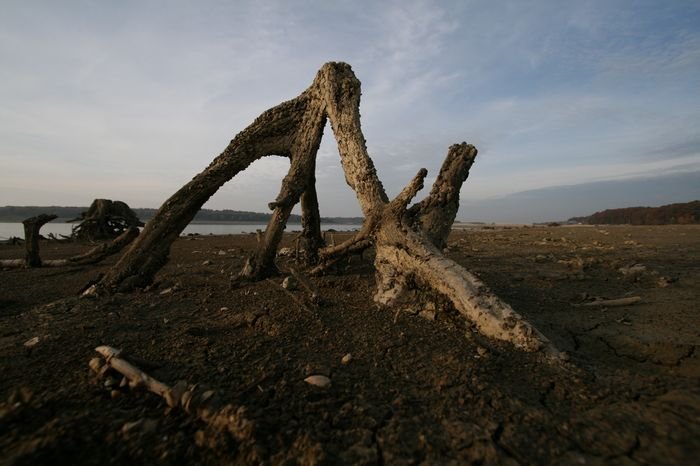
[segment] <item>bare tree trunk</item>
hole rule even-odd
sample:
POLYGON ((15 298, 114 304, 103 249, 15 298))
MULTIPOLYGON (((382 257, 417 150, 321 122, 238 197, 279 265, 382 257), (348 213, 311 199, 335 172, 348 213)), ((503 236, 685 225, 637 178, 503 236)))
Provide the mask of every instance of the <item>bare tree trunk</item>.
POLYGON ((39 246, 40 230, 43 225, 57 218, 57 215, 50 214, 41 214, 41 215, 29 218, 22 222, 24 227, 26 253, 25 258, 25 262, 28 267, 40 267, 42 263, 39 252, 39 246))
MULTIPOLYGON (((365 217, 364 229, 353 240, 321 252, 322 257, 335 257, 371 242, 376 248, 377 291, 374 301, 386 305, 394 304, 406 290, 414 289, 443 296, 474 326, 486 336, 510 342, 523 350, 559 354, 549 341, 507 305, 487 290, 480 281, 457 264, 443 256, 438 248, 444 245, 458 208, 459 190, 476 155, 476 148, 465 143, 451 147, 440 174, 429 197, 409 210, 408 204, 422 187, 427 171, 423 168, 399 195, 390 202, 368 154, 360 123, 360 83, 348 64, 327 62, 319 71, 312 85, 300 97, 267 111, 234 139, 226 150, 203 172, 182 188, 166 202, 130 249, 99 284, 108 290, 127 289, 148 284, 166 260, 170 245, 207 199, 223 184, 258 158, 271 153, 291 157, 290 169, 283 182, 279 196, 270 206, 274 212, 263 240, 240 274, 242 278, 259 279, 273 273, 275 252, 291 210, 305 192, 311 194, 316 155, 327 116, 335 135, 347 184, 354 190, 365 217)), ((317 211, 317 203, 309 199, 307 213, 317 211)))
POLYGON ((409 209, 408 213, 417 217, 418 226, 438 249, 443 250, 447 245, 447 238, 450 232, 459 208, 459 196, 462 185, 468 176, 477 154, 477 148, 464 142, 450 146, 448 153, 437 178, 432 187, 430 194, 423 200, 409 209))
POLYGON ((300 248, 303 253, 303 259, 306 265, 312 265, 317 263, 319 251, 325 244, 322 237, 321 228, 321 219, 315 183, 315 177, 313 173, 301 198, 302 218, 302 231, 300 237, 300 248))
POLYGON ((289 142, 301 119, 300 115, 306 108, 308 97, 304 94, 298 98, 281 104, 263 113, 247 128, 236 136, 224 151, 207 168, 179 190, 164 203, 154 217, 146 226, 139 237, 113 268, 108 271, 98 286, 107 290, 128 290, 146 286, 152 282, 155 275, 165 263, 172 243, 189 223, 207 200, 224 184, 259 158, 269 155, 289 156, 289 142))
POLYGON ((274 260, 288 219, 294 206, 298 203, 302 195, 307 189, 309 180, 313 178, 315 167, 315 159, 321 140, 326 121, 323 106, 319 104, 316 94, 316 90, 313 86, 307 91, 311 96, 300 123, 297 127, 289 150, 291 158, 290 170, 283 180, 281 190, 275 201, 268 205, 273 211, 262 242, 258 244, 255 254, 249 258, 240 273, 238 278, 258 280, 276 274, 277 270, 274 260))

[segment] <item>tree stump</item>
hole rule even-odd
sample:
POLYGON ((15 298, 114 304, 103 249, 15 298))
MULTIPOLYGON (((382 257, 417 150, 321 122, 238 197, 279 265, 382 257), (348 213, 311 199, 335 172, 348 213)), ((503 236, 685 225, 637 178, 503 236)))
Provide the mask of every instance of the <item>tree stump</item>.
POLYGON ((121 235, 130 228, 144 226, 144 223, 139 220, 135 213, 131 210, 127 204, 121 201, 114 201, 106 199, 95 199, 87 211, 82 213, 79 218, 71 220, 70 222, 80 220, 79 224, 73 228, 72 236, 77 239, 90 241, 109 240, 116 238, 121 235))
POLYGON ((39 252, 39 248, 40 230, 43 225, 57 218, 57 215, 51 214, 41 214, 41 215, 29 218, 22 222, 24 227, 26 255, 25 256, 25 264, 29 267, 40 267, 42 263, 39 252))

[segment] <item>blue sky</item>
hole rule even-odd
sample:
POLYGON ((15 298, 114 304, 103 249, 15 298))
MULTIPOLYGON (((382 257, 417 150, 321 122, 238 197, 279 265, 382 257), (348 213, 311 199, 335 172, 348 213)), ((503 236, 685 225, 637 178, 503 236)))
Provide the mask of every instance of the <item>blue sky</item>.
MULTIPOLYGON (((135 207, 157 207, 222 151, 230 139, 263 111, 304 91, 324 61, 350 62, 363 85, 362 122, 369 149, 390 196, 397 193, 422 166, 435 176, 450 143, 466 141, 476 144, 481 152, 461 195, 467 206, 507 198, 514 202, 494 213, 481 209, 475 219, 463 208, 458 217, 475 220, 520 221, 518 202, 536 202, 517 193, 574 185, 597 187, 603 182, 644 180, 700 172, 700 2, 688 0, 650 1, 390 1, 376 2, 304 1, 61 1, 3 1, 0 26, 0 205, 88 205, 96 196, 123 200, 135 207)), ((275 196, 288 166, 286 159, 271 157, 258 162, 222 188, 206 207, 263 211, 275 196)), ((318 157, 318 187, 323 215, 356 215, 360 212, 352 191, 345 185, 331 132, 328 128, 318 157)), ((638 203, 687 201, 700 196, 700 186, 689 184, 685 192, 662 192, 667 183, 652 184, 648 199, 640 189, 638 203)), ((568 206, 564 195, 559 205, 529 205, 531 219, 562 218, 568 206)), ((630 202, 612 191, 606 203, 591 195, 590 211, 630 202)))

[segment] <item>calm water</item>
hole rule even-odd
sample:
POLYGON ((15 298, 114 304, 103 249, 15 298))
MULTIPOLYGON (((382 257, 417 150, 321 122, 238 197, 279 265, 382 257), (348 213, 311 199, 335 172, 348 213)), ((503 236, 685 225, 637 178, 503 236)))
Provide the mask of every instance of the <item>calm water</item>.
MULTIPOLYGON (((197 233, 201 235, 225 235, 230 234, 253 233, 258 229, 265 230, 267 224, 190 224, 185 229, 182 234, 197 233)), ((22 223, 0 223, 0 239, 6 239, 12 237, 25 237, 22 223)), ((73 224, 65 223, 58 223, 50 222, 43 226, 41 230, 41 234, 46 236, 52 233, 56 235, 70 235, 73 224)), ((326 230, 331 229, 339 231, 351 231, 359 229, 361 225, 322 224, 322 229, 326 230)), ((301 230, 300 224, 288 224, 286 230, 288 232, 301 230)))

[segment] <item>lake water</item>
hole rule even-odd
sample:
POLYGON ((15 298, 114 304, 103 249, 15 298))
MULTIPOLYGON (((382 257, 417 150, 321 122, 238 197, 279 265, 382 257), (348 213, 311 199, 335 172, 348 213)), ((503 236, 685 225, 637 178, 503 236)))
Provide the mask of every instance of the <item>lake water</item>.
MULTIPOLYGON (((257 229, 266 230, 267 224, 201 224, 197 223, 188 225, 181 234, 184 235, 190 234, 211 235, 222 235, 248 233, 254 233, 257 229)), ((15 237, 23 238, 24 234, 23 225, 20 223, 0 223, 0 240, 15 237)), ((48 236, 51 232, 55 235, 70 235, 73 224, 67 223, 59 223, 49 222, 42 227, 41 232, 42 236, 48 236)), ((322 224, 322 229, 325 230, 333 229, 339 231, 352 231, 360 229, 360 225, 337 224, 322 224)), ((285 231, 289 232, 301 230, 301 225, 297 224, 288 224, 285 231)))

